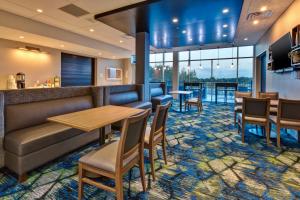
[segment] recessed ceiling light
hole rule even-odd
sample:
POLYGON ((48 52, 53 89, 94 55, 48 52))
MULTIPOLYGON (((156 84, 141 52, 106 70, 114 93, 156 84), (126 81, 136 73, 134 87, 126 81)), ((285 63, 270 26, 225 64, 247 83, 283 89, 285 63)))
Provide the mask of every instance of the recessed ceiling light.
POLYGON ((259 24, 259 20, 254 20, 253 23, 255 25, 259 24))
POLYGON ((42 9, 38 9, 36 10, 38 13, 42 13, 44 11, 42 9))
POLYGON ((89 29, 90 32, 94 32, 95 30, 91 28, 92 29, 89 29))
POLYGON ((117 58, 115 57, 117 56, 112 56, 113 59, 117 58))
POLYGON ((228 24, 224 24, 223 27, 223 28, 227 28, 228 26, 228 24))
POLYGON ((63 48, 65 46, 62 44, 59 46, 63 48))
POLYGON ((118 41, 121 43, 123 43, 123 40, 118 41))
POLYGON ((227 37, 227 34, 223 34, 223 37, 227 37))
POLYGON ((224 8, 222 11, 223 14, 225 14, 229 12, 229 9, 228 8, 224 8))
POLYGON ((24 36, 19 36, 20 39, 24 39, 24 36))
POLYGON ((172 21, 174 23, 178 23, 178 18, 173 18, 172 21))
POLYGON ((260 10, 262 12, 266 11, 267 10, 267 6, 262 6, 260 10))
POLYGON ((100 52, 97 54, 101 56, 103 54, 100 52))
POLYGON ((245 41, 249 41, 248 40, 247 36, 246 38, 244 38, 245 41))
POLYGON ((186 30, 183 30, 182 33, 185 34, 186 34, 186 30))
POLYGON ((190 38, 187 40, 191 41, 194 39, 190 38))

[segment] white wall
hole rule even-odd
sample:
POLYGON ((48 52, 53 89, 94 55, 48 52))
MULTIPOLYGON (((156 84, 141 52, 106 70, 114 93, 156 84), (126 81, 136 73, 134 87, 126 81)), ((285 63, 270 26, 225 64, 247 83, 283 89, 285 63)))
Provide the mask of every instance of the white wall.
POLYGON ((7 85, 7 81, 8 75, 12 74, 14 75, 19 72, 25 73, 26 77, 26 86, 33 86, 38 79, 41 82, 45 81, 57 75, 60 76, 61 56, 61 52, 58 50, 44 47, 40 47, 35 45, 31 45, 29 46, 39 47, 43 51, 49 52, 46 54, 36 53, 23 51, 16 48, 23 47, 27 44, 6 40, 0 39, 0 89, 6 89, 7 85))
MULTIPOLYGON (((300 24, 299 9, 300 11, 300 0, 296 0, 280 17, 266 33, 259 41, 255 47, 256 56, 262 53, 267 50, 272 43, 273 43, 285 34, 291 31, 294 26, 300 24)), ((271 71, 267 71, 266 83, 267 91, 277 91, 280 93, 280 97, 285 98, 296 99, 300 99, 300 80, 293 77, 293 73, 275 73, 271 71)), ((256 79, 260 79, 259 66, 257 64, 256 75, 256 79)))

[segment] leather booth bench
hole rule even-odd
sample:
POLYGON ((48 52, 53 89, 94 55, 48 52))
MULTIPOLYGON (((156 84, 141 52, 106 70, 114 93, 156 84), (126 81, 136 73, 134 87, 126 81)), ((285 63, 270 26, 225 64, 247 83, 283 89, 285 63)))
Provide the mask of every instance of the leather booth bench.
POLYGON ((131 85, 126 85, 106 86, 105 89, 105 105, 116 105, 129 107, 141 109, 147 109, 152 107, 152 106, 151 102, 148 102, 144 100, 144 88, 142 84, 135 84, 131 85))
POLYGON ((166 84, 163 82, 159 82, 155 83, 153 82, 151 83, 150 84, 150 95, 153 108, 153 110, 155 110, 157 105, 161 105, 173 100, 173 98, 172 96, 167 94, 166 88, 166 84))
POLYGON ((98 130, 92 132, 87 134, 79 130, 68 127, 60 124, 46 121, 48 117, 54 116, 101 106, 103 105, 103 87, 68 87, 66 88, 38 89, 12 90, 2 91, 4 95, 4 119, 5 129, 4 133, 5 165, 6 167, 17 174, 20 182, 26 179, 26 173, 50 161, 78 148, 96 140, 100 137, 98 130))

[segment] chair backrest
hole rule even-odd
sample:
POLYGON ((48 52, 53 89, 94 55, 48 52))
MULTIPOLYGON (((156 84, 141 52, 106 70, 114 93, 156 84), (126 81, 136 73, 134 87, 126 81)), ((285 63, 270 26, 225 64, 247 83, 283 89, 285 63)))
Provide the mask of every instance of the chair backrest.
POLYGON ((144 140, 145 132, 147 124, 147 120, 149 116, 150 112, 150 109, 149 109, 137 115, 130 117, 124 121, 121 133, 120 143, 119 144, 118 151, 118 155, 116 165, 116 169, 123 167, 123 160, 130 157, 135 155, 137 156, 139 151, 143 151, 144 147, 144 140))
POLYGON ((252 98, 244 97, 243 100, 243 117, 250 117, 269 118, 270 103, 270 99, 252 98))
POLYGON ((149 141, 153 141, 156 135, 160 134, 161 132, 164 133, 167 119, 168 111, 170 107, 171 103, 171 102, 166 103, 168 104, 162 105, 158 105, 156 109, 156 110, 151 127, 151 129, 149 141))
POLYGON ((279 99, 278 112, 278 120, 280 120, 295 121, 300 122, 300 100, 295 100, 279 99))
POLYGON ((235 91, 235 98, 251 97, 252 97, 252 92, 243 92, 235 91))
POLYGON ((271 100, 278 100, 279 98, 279 93, 277 92, 259 92, 258 94, 258 98, 269 98, 271 100))

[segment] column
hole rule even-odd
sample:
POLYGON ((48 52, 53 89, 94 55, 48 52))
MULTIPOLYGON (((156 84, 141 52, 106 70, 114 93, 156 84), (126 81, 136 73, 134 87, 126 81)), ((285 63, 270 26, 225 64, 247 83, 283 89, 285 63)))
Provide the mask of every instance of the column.
MULTIPOLYGON (((178 57, 179 53, 176 51, 174 51, 173 54, 173 67, 172 84, 172 90, 178 90, 179 88, 179 55, 178 57)), ((172 96, 175 98, 177 98, 177 95, 172 96)))
POLYGON ((140 33, 136 33, 136 67, 135 80, 136 84, 144 84, 144 97, 145 101, 150 101, 150 97, 149 78, 149 56, 150 50, 149 37, 149 33, 145 32, 138 32, 140 33))
POLYGON ((1 91, 0 93, 0 168, 4 166, 4 151, 3 147, 4 131, 4 95, 1 91))

